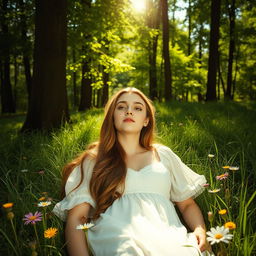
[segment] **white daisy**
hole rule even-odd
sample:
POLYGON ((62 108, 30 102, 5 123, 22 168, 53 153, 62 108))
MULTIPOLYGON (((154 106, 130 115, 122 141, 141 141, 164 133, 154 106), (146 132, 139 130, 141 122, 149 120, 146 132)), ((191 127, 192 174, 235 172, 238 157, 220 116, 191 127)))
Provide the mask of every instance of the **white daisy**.
POLYGON ((86 223, 82 225, 83 224, 81 224, 76 227, 76 229, 82 230, 86 230, 92 227, 93 226, 95 225, 92 223, 86 223))
POLYGON ((211 158, 215 157, 215 155, 213 154, 208 154, 208 157, 211 158))
POLYGON ((229 229, 228 229, 223 226, 218 226, 215 228, 211 227, 210 231, 206 232, 207 236, 208 235, 207 239, 211 244, 212 245, 216 243, 222 242, 229 243, 229 240, 231 240, 233 236, 232 234, 229 234, 229 229))
POLYGON ((38 207, 46 207, 52 204, 51 203, 50 201, 44 201, 46 202, 42 202, 38 203, 38 207))
POLYGON ((231 166, 230 165, 229 170, 234 171, 240 170, 239 169, 239 167, 235 166, 231 166))
POLYGON ((208 190, 209 193, 216 193, 220 191, 220 189, 218 188, 214 188, 216 189, 208 190))

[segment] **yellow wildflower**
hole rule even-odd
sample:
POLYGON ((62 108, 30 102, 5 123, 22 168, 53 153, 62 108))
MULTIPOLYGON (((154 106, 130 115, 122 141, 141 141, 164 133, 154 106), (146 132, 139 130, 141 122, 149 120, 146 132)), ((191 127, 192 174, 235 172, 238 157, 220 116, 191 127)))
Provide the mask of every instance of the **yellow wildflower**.
POLYGON ((236 224, 233 222, 226 222, 224 225, 224 227, 230 229, 228 230, 232 230, 236 228, 236 224))
POLYGON ((48 228, 48 229, 44 231, 44 237, 49 239, 54 237, 57 233, 58 229, 56 228, 48 228))
POLYGON ((219 212, 220 215, 224 215, 228 212, 227 211, 226 209, 223 209, 219 210, 219 212))
POLYGON ((4 205, 3 203, 3 207, 6 209, 11 208, 13 207, 13 203, 6 203, 4 205))

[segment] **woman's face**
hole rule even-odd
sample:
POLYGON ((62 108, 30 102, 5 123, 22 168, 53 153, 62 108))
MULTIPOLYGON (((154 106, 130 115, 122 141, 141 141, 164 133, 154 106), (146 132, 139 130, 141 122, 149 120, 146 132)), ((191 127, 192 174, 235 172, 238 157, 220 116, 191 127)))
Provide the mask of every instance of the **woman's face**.
POLYGON ((148 123, 149 119, 147 116, 146 108, 146 104, 144 101, 138 94, 134 93, 124 93, 118 98, 114 113, 114 125, 118 132, 123 133, 140 133, 140 132, 144 126, 145 127, 148 123))

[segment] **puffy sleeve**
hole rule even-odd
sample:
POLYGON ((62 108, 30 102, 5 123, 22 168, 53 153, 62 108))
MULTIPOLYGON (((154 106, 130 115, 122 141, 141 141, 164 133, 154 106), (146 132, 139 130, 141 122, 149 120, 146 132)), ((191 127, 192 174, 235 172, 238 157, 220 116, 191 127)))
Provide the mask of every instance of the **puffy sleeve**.
POLYGON ((182 162, 180 158, 169 148, 161 145, 160 150, 161 155, 162 159, 161 159, 169 170, 170 171, 171 181, 170 200, 176 202, 180 202, 187 199, 191 197, 194 198, 196 197, 204 191, 204 186, 203 186, 206 182, 204 175, 200 175, 195 172, 182 162))
POLYGON ((64 221, 66 220, 67 215, 67 211, 75 207, 75 206, 85 202, 90 204, 94 209, 95 207, 95 202, 92 198, 90 194, 89 187, 90 180, 94 164, 94 161, 91 159, 86 158, 83 162, 84 179, 80 186, 77 188, 75 187, 79 184, 81 177, 81 165, 75 167, 68 178, 68 179, 65 186, 65 189, 66 195, 64 199, 56 204, 53 210, 54 214, 64 221))

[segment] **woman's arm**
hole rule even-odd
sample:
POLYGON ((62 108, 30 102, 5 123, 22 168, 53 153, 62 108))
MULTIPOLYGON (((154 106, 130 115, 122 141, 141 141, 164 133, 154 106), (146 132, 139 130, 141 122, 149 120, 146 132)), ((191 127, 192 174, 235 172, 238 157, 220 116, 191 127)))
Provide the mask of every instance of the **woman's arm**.
POLYGON ((193 230, 197 238, 199 247, 201 251, 208 250, 206 249, 210 250, 209 244, 207 243, 206 236, 206 229, 204 220, 200 209, 193 199, 191 198, 188 199, 181 202, 175 202, 178 207, 182 215, 184 220, 187 224, 191 230, 193 230))
POLYGON ((83 230, 77 230, 76 227, 81 224, 84 224, 87 217, 89 213, 90 207, 91 206, 87 203, 83 203, 76 206, 70 210, 68 212, 67 221, 65 231, 66 240, 67 244, 68 251, 70 256, 89 256, 89 254, 85 238, 85 234, 83 230))

